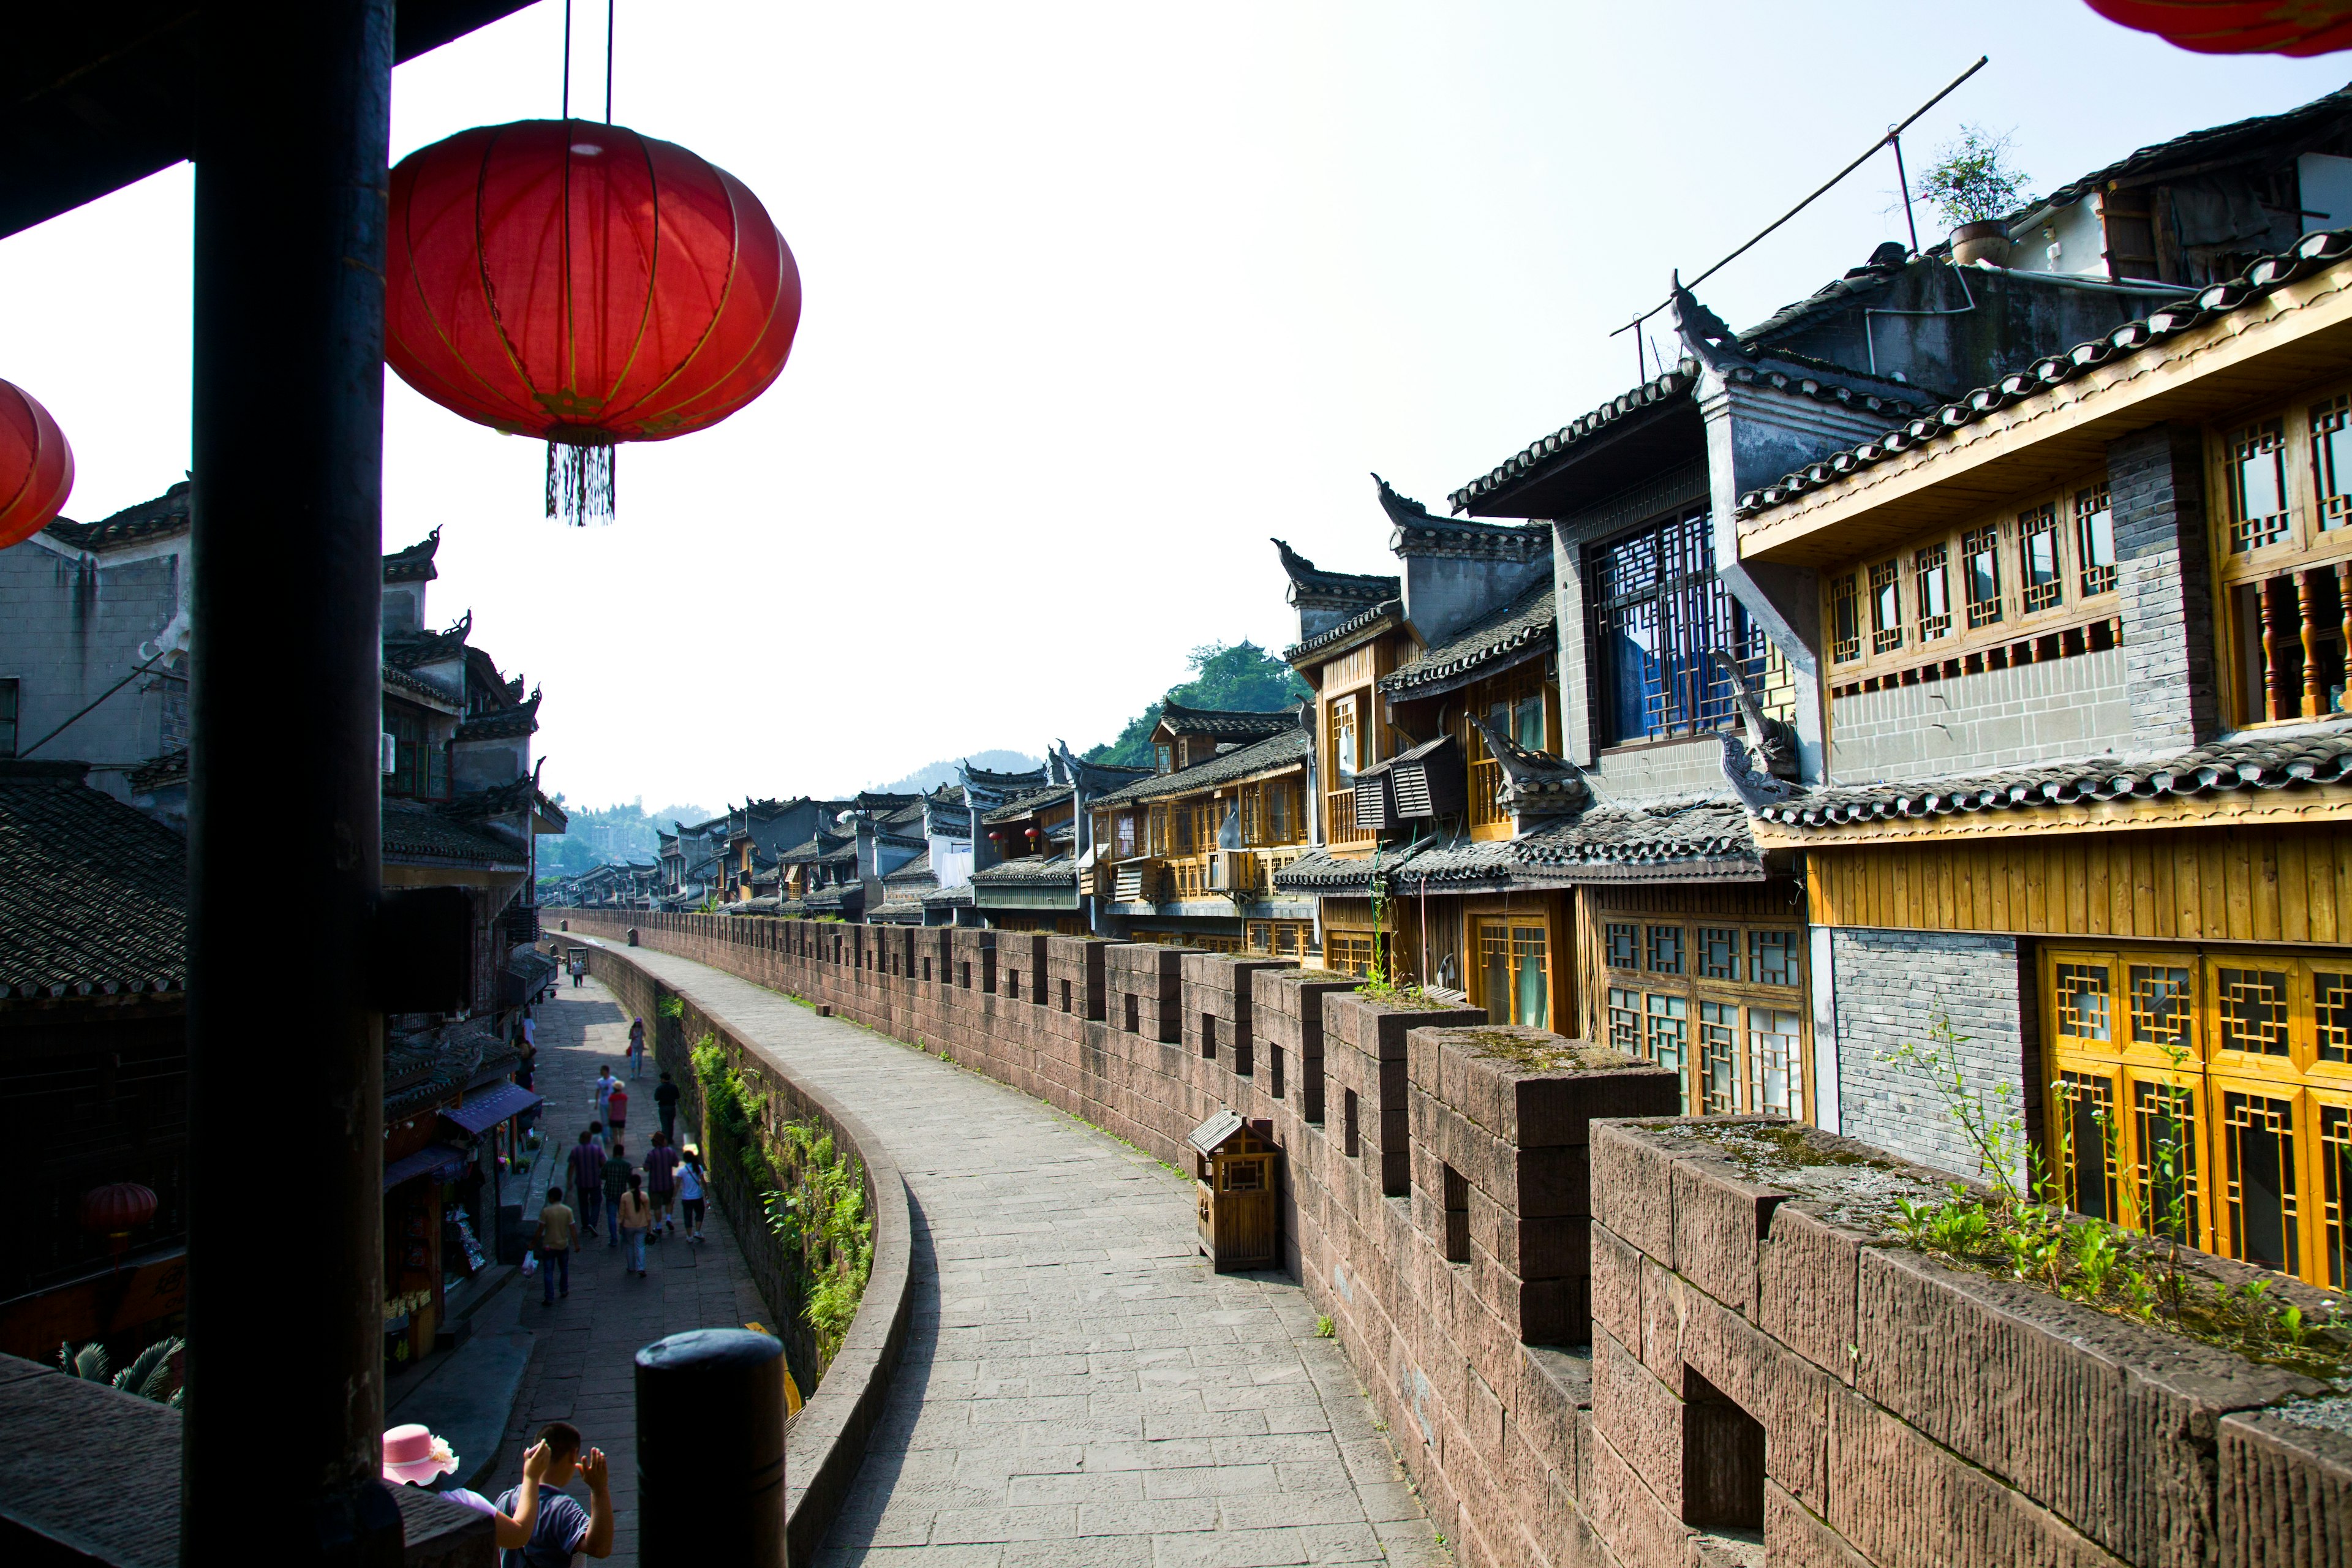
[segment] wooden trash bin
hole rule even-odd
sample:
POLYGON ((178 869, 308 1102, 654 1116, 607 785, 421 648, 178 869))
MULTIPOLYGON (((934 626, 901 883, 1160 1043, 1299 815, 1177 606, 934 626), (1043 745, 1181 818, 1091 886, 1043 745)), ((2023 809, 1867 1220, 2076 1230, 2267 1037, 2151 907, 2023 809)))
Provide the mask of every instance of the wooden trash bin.
POLYGON ((1272 1144, 1270 1121, 1248 1122, 1228 1109, 1194 1129, 1187 1140, 1195 1152, 1197 1218, 1201 1249, 1217 1272, 1276 1267, 1278 1259, 1278 1193, 1280 1152, 1272 1144))

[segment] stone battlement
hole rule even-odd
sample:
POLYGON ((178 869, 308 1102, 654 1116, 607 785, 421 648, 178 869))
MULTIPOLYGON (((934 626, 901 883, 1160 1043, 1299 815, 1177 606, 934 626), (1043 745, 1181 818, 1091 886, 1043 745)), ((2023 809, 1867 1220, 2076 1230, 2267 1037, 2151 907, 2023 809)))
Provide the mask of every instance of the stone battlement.
POLYGON ((2352 1435, 2262 1408, 2325 1392, 2309 1380, 2010 1282, 1965 1273, 1880 1244, 1895 1196, 1939 1197, 1950 1176, 1785 1121, 1681 1119, 1675 1077, 1623 1055, 1541 1032, 1361 995, 1353 982, 1278 963, 1075 937, 645 912, 550 910, 573 931, 687 957, 781 991, 1010 1084, 1189 1172, 1184 1133, 1222 1109, 1267 1123, 1281 1152, 1281 1257, 1331 1321, 1432 1516, 1464 1563, 1555 1568, 1756 1563, 1897 1568, 1921 1563, 2232 1564, 2352 1562, 2352 1435))

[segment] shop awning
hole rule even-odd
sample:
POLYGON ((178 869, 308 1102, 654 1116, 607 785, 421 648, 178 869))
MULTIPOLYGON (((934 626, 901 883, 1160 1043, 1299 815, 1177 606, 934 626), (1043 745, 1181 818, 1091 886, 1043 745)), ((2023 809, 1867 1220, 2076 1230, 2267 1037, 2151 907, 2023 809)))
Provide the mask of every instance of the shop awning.
POLYGON ((470 1161, 467 1151, 447 1145, 434 1145, 386 1165, 383 1180, 383 1190, 388 1191, 409 1181, 427 1176, 445 1181, 454 1178, 470 1161))
POLYGON ((541 1096, 511 1082, 492 1085, 467 1097, 457 1108, 442 1110, 441 1116, 477 1137, 492 1127, 541 1103, 541 1096))

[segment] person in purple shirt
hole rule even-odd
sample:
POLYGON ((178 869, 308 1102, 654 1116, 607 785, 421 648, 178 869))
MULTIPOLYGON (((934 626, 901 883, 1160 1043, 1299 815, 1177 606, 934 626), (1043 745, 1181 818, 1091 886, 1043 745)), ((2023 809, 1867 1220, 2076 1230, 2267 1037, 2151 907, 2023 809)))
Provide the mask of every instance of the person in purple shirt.
MULTIPOLYGON (((607 1557, 613 1550, 614 1512, 609 1492, 606 1458, 599 1448, 583 1448, 583 1436, 576 1427, 559 1420, 541 1428, 537 1447, 543 1447, 545 1472, 539 1487, 537 1513, 526 1542, 509 1547, 502 1534, 501 1568, 568 1568, 576 1552, 596 1560, 607 1557), (586 1482, 591 1499, 586 1507, 561 1489, 571 1480, 576 1469, 586 1482)), ((504 1492, 494 1504, 497 1512, 511 1516, 520 1505, 522 1486, 504 1492)))
POLYGON ((602 1176, 606 1156, 596 1142, 597 1125, 593 1124, 581 1133, 578 1142, 568 1157, 572 1190, 582 1196, 581 1227, 584 1236, 593 1237, 597 1233, 598 1197, 603 1188, 602 1176))

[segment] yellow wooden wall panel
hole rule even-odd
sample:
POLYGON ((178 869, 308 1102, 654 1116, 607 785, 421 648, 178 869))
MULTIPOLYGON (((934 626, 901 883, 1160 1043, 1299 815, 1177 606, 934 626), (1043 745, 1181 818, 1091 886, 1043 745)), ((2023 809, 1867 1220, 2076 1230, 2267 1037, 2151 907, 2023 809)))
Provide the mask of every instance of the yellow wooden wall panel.
MULTIPOLYGON (((1887 843, 1825 847, 1809 853, 1810 919, 1828 926, 2013 931, 2021 934, 2140 941, 2352 943, 2352 826, 2161 830, 2137 834, 1887 843)), ((1651 908, 1735 910, 1724 889, 1690 889, 1698 904, 1655 902, 1651 908)), ((1612 889, 1612 904, 1629 890, 1612 889)))

